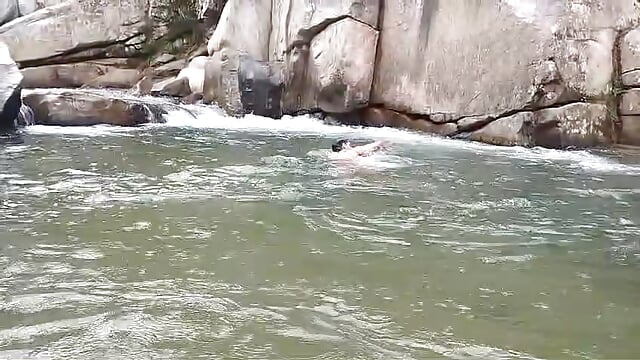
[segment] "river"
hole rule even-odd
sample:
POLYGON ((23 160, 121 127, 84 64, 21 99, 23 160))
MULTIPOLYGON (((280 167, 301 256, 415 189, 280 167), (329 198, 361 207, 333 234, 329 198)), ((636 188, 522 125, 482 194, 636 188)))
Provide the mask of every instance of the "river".
POLYGON ((566 151, 497 147, 427 136, 400 130, 331 126, 305 116, 277 121, 250 116, 240 119, 225 117, 214 109, 195 106, 169 112, 167 124, 132 129, 105 127, 64 128, 35 126, 25 129, 21 143, 0 146, 0 359, 376 359, 639 358, 640 350, 640 156, 619 151, 566 151), (361 142, 383 139, 393 143, 390 152, 352 162, 334 162, 326 149, 341 137, 361 142))

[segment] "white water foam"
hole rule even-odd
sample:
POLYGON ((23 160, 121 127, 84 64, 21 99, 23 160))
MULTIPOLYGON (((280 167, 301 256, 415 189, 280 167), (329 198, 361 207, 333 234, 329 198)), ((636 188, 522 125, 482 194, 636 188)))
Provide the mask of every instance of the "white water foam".
MULTIPOLYGON (((538 148, 502 147, 478 143, 444 138, 401 129, 331 125, 311 116, 286 116, 278 120, 249 114, 240 118, 226 116, 219 107, 196 105, 186 105, 167 112, 165 124, 152 124, 132 128, 101 125, 85 127, 29 126, 26 131, 31 134, 49 135, 56 134, 75 136, 134 136, 135 132, 158 127, 170 127, 212 129, 270 135, 282 135, 309 136, 331 138, 347 138, 357 140, 384 140, 392 143, 422 147, 432 147, 471 152, 492 157, 503 157, 529 161, 533 163, 554 163, 590 173, 607 173, 631 175, 640 175, 640 166, 622 164, 612 159, 594 154, 587 151, 568 151, 538 148)), ((394 160, 392 167, 403 167, 394 160)))
POLYGON ((483 155, 513 158, 530 161, 536 163, 562 163, 572 168, 589 172, 640 175, 640 166, 622 164, 614 160, 585 151, 571 151, 540 148, 502 147, 479 143, 443 138, 401 129, 387 128, 341 126, 331 125, 311 116, 284 117, 278 120, 252 115, 248 115, 242 118, 226 117, 219 109, 200 106, 191 106, 190 112, 182 111, 173 111, 168 114, 166 126, 221 129, 266 134, 293 134, 305 136, 310 135, 335 138, 340 137, 374 140, 384 140, 397 143, 468 151, 483 155))
POLYGON ((93 137, 113 135, 122 136, 132 136, 127 133, 138 131, 142 128, 130 127, 121 127, 106 125, 84 126, 58 126, 36 125, 27 127, 25 131, 30 134, 43 135, 66 135, 88 137, 93 137))

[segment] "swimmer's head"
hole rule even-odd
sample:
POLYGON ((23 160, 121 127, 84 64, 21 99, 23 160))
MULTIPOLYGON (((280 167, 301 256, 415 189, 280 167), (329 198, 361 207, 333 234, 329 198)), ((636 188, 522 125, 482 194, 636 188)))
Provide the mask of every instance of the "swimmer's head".
POLYGON ((339 140, 338 142, 332 145, 332 151, 335 152, 339 152, 350 147, 350 142, 347 140, 339 140))

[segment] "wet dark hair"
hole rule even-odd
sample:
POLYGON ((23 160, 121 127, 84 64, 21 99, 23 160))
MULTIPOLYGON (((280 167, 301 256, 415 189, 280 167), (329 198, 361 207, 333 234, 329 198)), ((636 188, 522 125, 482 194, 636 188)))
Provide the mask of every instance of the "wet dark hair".
POLYGON ((350 141, 346 140, 339 140, 339 141, 332 145, 332 151, 335 152, 339 152, 343 150, 344 145, 348 143, 350 141))

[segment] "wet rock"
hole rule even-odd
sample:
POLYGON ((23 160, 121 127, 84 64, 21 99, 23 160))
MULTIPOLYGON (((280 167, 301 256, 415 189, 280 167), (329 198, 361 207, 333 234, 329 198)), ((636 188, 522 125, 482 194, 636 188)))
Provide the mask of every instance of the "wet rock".
POLYGON ((34 117, 35 119, 35 117, 32 109, 27 105, 23 103, 20 108, 20 109, 16 122, 17 125, 22 127, 27 126, 35 125, 34 117))
POLYGON ((238 72, 241 101, 244 112, 267 117, 278 118, 282 117, 282 110, 281 103, 284 84, 282 64, 256 61, 248 56, 241 56, 239 60, 239 68, 238 72))
POLYGON ((203 94, 201 93, 193 93, 189 95, 182 98, 181 99, 181 103, 186 104, 195 104, 200 103, 203 99, 203 94))
POLYGON ((532 136, 536 120, 536 115, 532 112, 523 112, 495 120, 480 129, 473 132, 469 135, 469 139, 472 140, 496 145, 517 146, 528 146, 533 144, 532 136))
POLYGON ((612 125, 608 115, 608 110, 606 105, 585 103, 575 103, 556 108, 545 109, 535 112, 536 118, 536 125, 533 134, 533 143, 536 145, 553 148, 562 148, 575 147, 580 148, 605 145, 610 144, 611 140, 610 134, 612 125))
POLYGON ((4 43, 0 42, 0 128, 5 129, 14 127, 21 105, 21 83, 23 78, 15 63, 11 57, 8 48, 4 43))
POLYGON ((144 103, 136 100, 112 97, 107 94, 79 90, 75 91, 34 90, 26 92, 22 101, 33 110, 33 120, 35 124, 44 125, 71 126, 88 126, 102 124, 121 126, 134 126, 152 122, 163 122, 164 110, 157 105, 144 103))
POLYGON ((114 64, 113 61, 94 61, 90 62, 86 62, 67 64, 48 65, 23 69, 24 83, 24 88, 72 88, 81 87, 104 88, 132 88, 141 78, 141 74, 139 70, 135 68, 129 68, 123 67, 119 64, 114 64))

